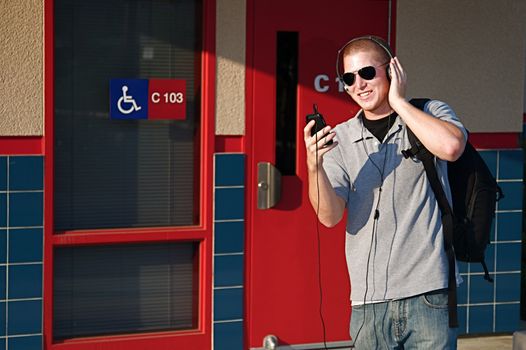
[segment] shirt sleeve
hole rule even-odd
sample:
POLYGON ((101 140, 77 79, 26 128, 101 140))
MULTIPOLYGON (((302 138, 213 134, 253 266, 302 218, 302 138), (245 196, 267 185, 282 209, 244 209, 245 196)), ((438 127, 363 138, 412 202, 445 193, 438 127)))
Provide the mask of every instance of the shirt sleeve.
POLYGON ((466 129, 450 106, 444 102, 437 100, 430 100, 425 106, 424 111, 440 119, 453 124, 459 128, 462 132, 466 141, 469 136, 466 129))

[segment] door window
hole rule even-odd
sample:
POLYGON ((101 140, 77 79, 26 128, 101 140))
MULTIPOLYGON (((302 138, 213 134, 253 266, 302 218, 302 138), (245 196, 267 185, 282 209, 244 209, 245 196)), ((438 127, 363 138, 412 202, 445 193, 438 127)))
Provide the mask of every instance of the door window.
POLYGON ((198 184, 199 165, 198 133, 200 117, 199 96, 201 37, 201 5, 199 0, 93 0, 87 1, 55 0, 55 152, 54 223, 55 231, 86 229, 196 225, 199 221, 198 184), (186 120, 113 120, 109 118, 109 81, 116 78, 164 78, 186 80, 186 120))
POLYGON ((197 325, 196 289, 195 262, 197 257, 195 243, 169 243, 171 244, 127 245, 109 245, 93 247, 63 247, 55 250, 54 287, 54 340, 60 340, 70 338, 87 336, 173 330, 195 329, 197 325))

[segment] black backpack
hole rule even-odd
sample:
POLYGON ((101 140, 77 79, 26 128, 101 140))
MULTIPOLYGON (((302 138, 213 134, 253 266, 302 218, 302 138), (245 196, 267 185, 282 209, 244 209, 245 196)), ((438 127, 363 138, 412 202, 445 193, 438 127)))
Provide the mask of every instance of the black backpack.
MULTIPOLYGON (((412 148, 401 152, 405 158, 415 157, 422 161, 427 176, 441 210, 445 245, 449 266, 449 299, 450 327, 457 327, 456 302, 455 258, 460 261, 472 263, 476 262, 481 263, 485 273, 484 279, 493 283, 484 259, 487 246, 490 242, 490 234, 497 201, 503 197, 502 191, 482 158, 475 148, 468 141, 463 153, 459 159, 454 162, 448 162, 448 177, 451 190, 453 209, 449 204, 438 177, 435 165, 435 156, 425 148, 408 127, 408 135, 412 148)), ((414 99, 409 102, 414 106, 422 110, 429 99, 414 99)))

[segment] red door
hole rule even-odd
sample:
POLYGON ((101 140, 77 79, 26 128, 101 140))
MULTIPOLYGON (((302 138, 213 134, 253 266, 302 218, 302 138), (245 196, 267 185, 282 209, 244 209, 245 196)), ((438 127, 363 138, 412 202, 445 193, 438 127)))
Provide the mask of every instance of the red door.
POLYGON ((308 199, 303 132, 305 115, 312 112, 312 106, 315 102, 329 124, 334 125, 352 116, 357 108, 336 84, 335 66, 336 52, 348 40, 359 35, 374 34, 387 38, 395 3, 390 1, 337 1, 266 0, 262 1, 250 1, 248 23, 247 125, 249 170, 248 175, 248 217, 247 326, 248 347, 261 347, 265 335, 275 334, 281 344, 323 343, 323 330, 320 315, 320 293, 323 301, 322 311, 328 342, 349 341, 348 326, 350 311, 349 295, 350 289, 344 253, 345 227, 343 223, 332 229, 320 226, 320 243, 317 237, 317 219, 308 199), (258 163, 275 165, 283 172, 280 189, 268 179, 258 178, 258 163), (281 193, 281 199, 270 209, 258 209, 258 190, 281 193), (319 243, 321 248, 321 291, 319 285, 319 271, 318 248, 319 243))

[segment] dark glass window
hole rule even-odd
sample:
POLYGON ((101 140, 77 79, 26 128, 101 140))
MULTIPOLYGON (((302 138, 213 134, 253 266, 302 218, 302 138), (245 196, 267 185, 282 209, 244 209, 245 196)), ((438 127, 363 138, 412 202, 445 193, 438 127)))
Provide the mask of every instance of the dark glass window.
POLYGON ((298 32, 285 32, 279 31, 277 34, 277 54, 276 77, 276 166, 280 171, 282 175, 296 175, 296 128, 298 73, 298 56, 299 36, 298 32))
POLYGON ((197 243, 163 243, 165 244, 89 246, 55 248, 54 263, 54 292, 53 339, 58 340, 75 337, 186 329, 195 329, 197 325, 197 260, 197 243))
POLYGON ((81 229, 88 229, 196 225, 199 221, 198 210, 199 186, 200 58, 202 43, 201 27, 202 21, 201 0, 55 0, 55 83, 54 154, 54 226, 57 231, 81 229), (187 113, 185 120, 113 120, 109 118, 109 80, 118 78, 143 79, 186 79, 187 113))

